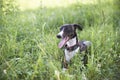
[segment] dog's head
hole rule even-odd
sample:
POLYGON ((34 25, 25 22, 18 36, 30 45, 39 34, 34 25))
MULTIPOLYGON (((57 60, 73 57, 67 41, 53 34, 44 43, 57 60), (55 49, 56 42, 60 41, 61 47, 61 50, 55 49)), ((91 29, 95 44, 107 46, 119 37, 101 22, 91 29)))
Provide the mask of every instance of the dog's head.
POLYGON ((82 27, 80 25, 76 24, 64 24, 66 25, 62 25, 60 29, 60 31, 57 35, 57 38, 61 39, 61 40, 58 46, 60 47, 58 48, 61 48, 65 45, 67 41, 77 36, 76 31, 76 29, 82 30, 82 27))

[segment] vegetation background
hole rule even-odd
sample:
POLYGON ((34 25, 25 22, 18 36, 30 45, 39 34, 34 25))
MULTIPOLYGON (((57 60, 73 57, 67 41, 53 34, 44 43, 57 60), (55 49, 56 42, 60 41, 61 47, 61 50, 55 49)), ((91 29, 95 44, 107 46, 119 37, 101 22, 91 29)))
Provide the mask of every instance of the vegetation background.
POLYGON ((120 0, 0 0, 0 80, 120 80, 120 0), (72 64, 67 71, 63 72, 61 68, 61 62, 64 54, 62 50, 58 49, 57 45, 58 45, 59 41, 56 37, 56 35, 59 31, 60 26, 69 23, 76 23, 82 25, 84 28, 82 32, 77 31, 80 40, 89 40, 93 43, 89 51, 90 55, 88 55, 89 61, 87 65, 88 67, 83 69, 82 73, 79 69, 83 66, 80 61, 81 57, 81 54, 77 54, 72 60, 72 64))

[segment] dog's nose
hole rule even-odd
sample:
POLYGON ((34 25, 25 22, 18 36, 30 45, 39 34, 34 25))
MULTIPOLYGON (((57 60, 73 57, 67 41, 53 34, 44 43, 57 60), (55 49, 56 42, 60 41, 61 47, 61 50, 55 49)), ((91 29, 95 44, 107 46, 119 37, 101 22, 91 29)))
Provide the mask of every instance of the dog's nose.
POLYGON ((61 38, 61 36, 59 35, 57 35, 57 38, 61 38))

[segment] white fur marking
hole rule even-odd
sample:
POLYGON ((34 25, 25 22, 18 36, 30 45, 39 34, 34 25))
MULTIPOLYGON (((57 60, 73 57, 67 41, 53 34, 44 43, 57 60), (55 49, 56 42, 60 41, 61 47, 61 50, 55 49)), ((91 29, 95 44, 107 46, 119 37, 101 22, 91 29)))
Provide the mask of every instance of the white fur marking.
POLYGON ((68 69, 64 68, 63 67, 63 71, 66 71, 68 69))
POLYGON ((85 74, 83 72, 82 75, 82 80, 88 80, 85 74))
POLYGON ((58 35, 60 35, 62 38, 63 34, 63 30, 59 32, 58 35))
POLYGON ((87 41, 83 42, 85 45, 90 46, 92 43, 90 41, 87 41))
POLYGON ((74 46, 76 43, 76 37, 72 39, 71 39, 66 43, 68 47, 74 46))
POLYGON ((76 50, 69 52, 66 48, 65 51, 65 57, 66 61, 68 61, 69 62, 72 57, 79 51, 79 46, 76 50))

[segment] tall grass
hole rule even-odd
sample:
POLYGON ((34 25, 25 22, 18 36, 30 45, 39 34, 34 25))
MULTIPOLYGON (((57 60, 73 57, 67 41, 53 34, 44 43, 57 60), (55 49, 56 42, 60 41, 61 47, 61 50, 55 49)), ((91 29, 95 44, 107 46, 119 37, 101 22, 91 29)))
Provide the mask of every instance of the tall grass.
POLYGON ((118 25, 117 24, 118 27, 114 27, 115 22, 114 21, 113 16, 115 11, 114 8, 113 1, 111 0, 102 1, 100 0, 95 1, 95 4, 91 3, 86 4, 80 3, 82 2, 78 0, 78 2, 73 4, 69 4, 65 7, 60 6, 56 7, 49 7, 45 6, 41 8, 40 6, 38 9, 21 11, 19 10, 11 13, 5 14, 1 17, 3 17, 3 25, 0 31, 0 80, 82 80, 86 79, 91 80, 118 80, 120 79, 119 74, 120 69, 119 50, 119 34, 118 34, 120 30, 118 25), (77 31, 79 39, 80 40, 88 40, 92 42, 92 45, 89 51, 90 55, 88 55, 89 58, 88 63, 88 67, 83 69, 81 73, 80 68, 84 67, 81 61, 80 60, 82 55, 81 54, 77 54, 72 60, 73 64, 69 66, 69 70, 65 72, 63 72, 61 68, 61 64, 63 57, 63 50, 58 49, 58 45, 59 41, 56 37, 56 35, 59 31, 59 26, 60 26, 67 23, 77 23, 83 26, 84 28, 82 32, 78 31, 77 31))

